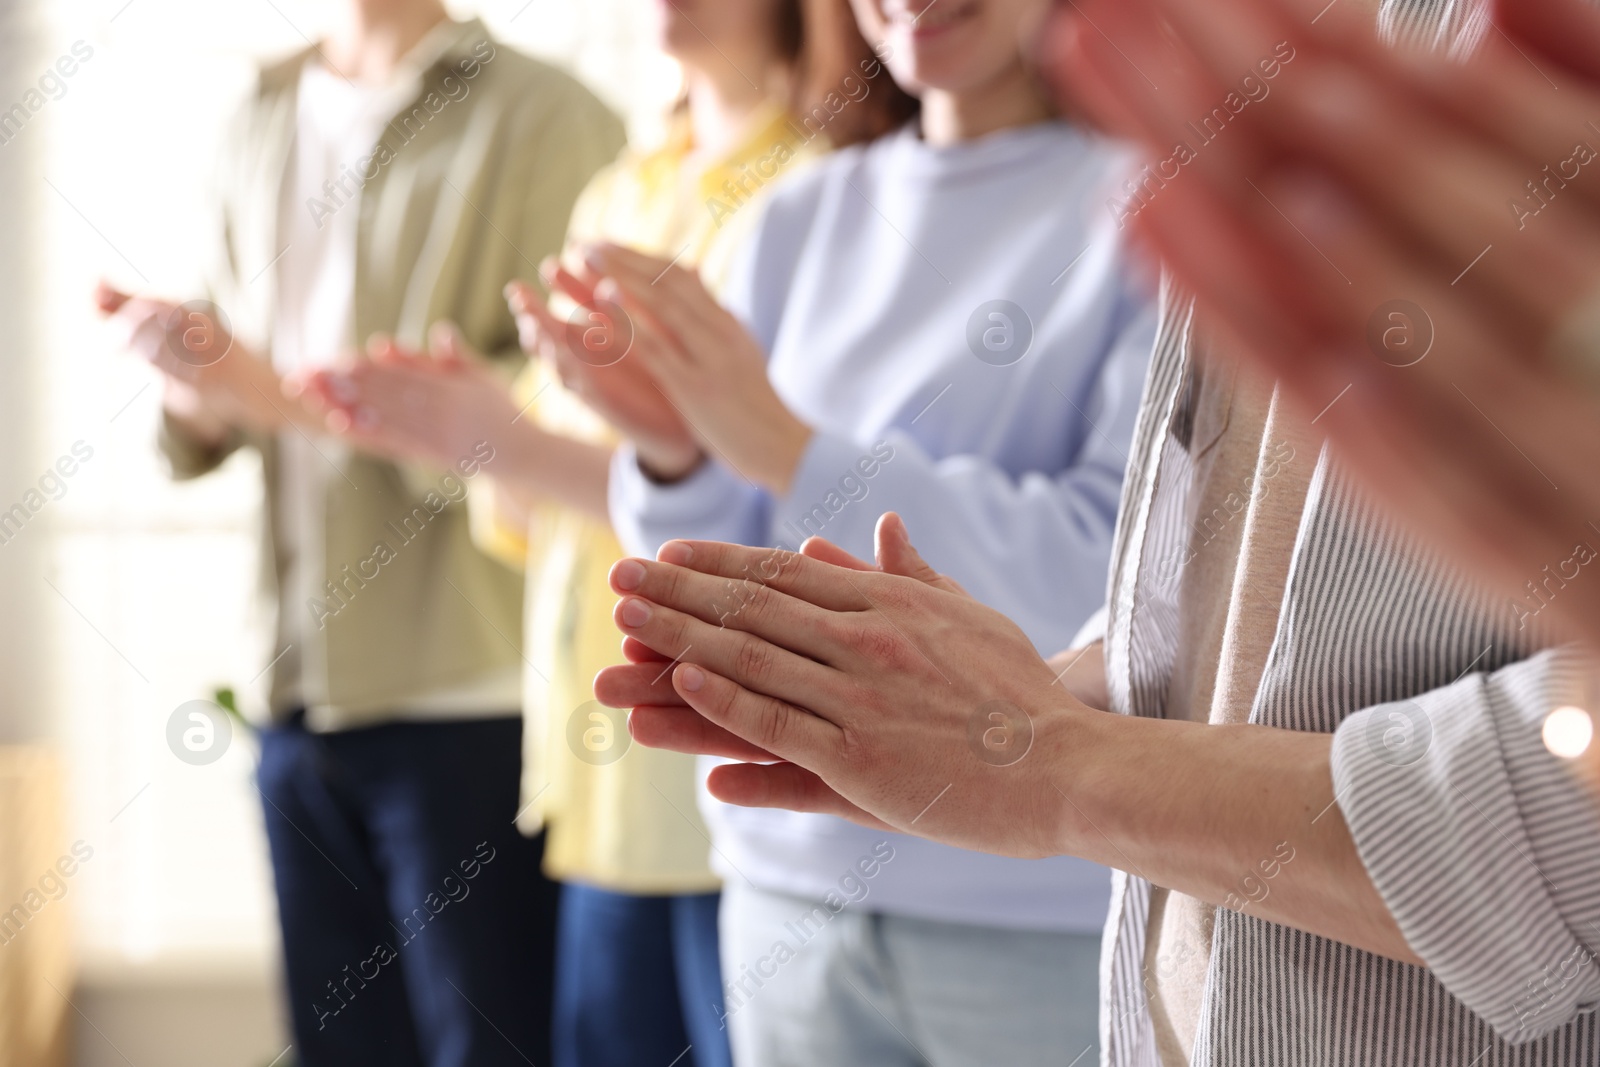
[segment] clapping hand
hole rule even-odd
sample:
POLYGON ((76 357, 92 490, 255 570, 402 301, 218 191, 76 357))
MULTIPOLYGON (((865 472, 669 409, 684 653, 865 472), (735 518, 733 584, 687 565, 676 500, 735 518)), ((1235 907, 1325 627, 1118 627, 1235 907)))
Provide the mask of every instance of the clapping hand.
POLYGON ((279 377, 265 360, 246 350, 230 333, 221 314, 207 301, 192 301, 184 304, 127 294, 101 281, 93 295, 99 313, 121 326, 127 348, 162 374, 167 408, 206 436, 220 440, 233 426, 268 432, 291 424, 315 425, 315 417, 284 395, 279 377))
POLYGON ((639 343, 632 321, 616 304, 596 297, 597 277, 586 266, 572 271, 552 257, 540 269, 553 291, 567 298, 575 309, 569 321, 559 318, 535 288, 519 280, 508 285, 506 292, 525 352, 549 361, 565 385, 624 436, 630 438, 648 472, 663 480, 674 480, 691 472, 703 459, 702 449, 681 415, 634 353, 639 343))
POLYGON ((1152 161, 1120 213, 1184 286, 1198 295, 1206 326, 1273 373, 1346 459, 1419 531, 1498 579, 1510 602, 1507 622, 1559 618, 1600 646, 1600 579, 1567 580, 1554 598, 1528 594, 1550 569, 1568 574, 1600 544, 1600 286, 1600 16, 1581 0, 1531 0, 1498 6, 1496 20, 1469 61, 1396 50, 1378 41, 1364 8, 1273 0, 1085 0, 1060 12, 1048 38, 1049 66, 1074 97, 1105 124, 1143 143, 1152 161))
POLYGON ((622 308, 633 325, 635 358, 680 412, 706 453, 720 458, 752 480, 777 493, 786 493, 812 432, 780 399, 767 376, 765 353, 739 320, 716 301, 695 273, 673 263, 613 245, 597 245, 585 251, 586 263, 600 278, 594 294, 622 308))

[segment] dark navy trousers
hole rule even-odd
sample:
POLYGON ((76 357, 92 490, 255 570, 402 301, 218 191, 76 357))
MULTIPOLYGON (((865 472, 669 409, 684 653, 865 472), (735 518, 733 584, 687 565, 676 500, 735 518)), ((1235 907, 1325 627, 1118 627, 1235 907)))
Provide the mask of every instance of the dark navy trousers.
POLYGON ((620 893, 568 882, 562 899, 558 945, 558 981, 554 1022, 555 1067, 731 1067, 728 1037, 723 1022, 723 995, 718 943, 718 893, 656 896, 620 893))
POLYGON ((278 899, 296 1061, 300 1067, 540 1067, 550 1063, 550 1020, 559 887, 541 874, 542 838, 526 839, 515 830, 521 756, 521 717, 396 724, 325 734, 308 732, 301 716, 263 731, 258 778, 278 899))

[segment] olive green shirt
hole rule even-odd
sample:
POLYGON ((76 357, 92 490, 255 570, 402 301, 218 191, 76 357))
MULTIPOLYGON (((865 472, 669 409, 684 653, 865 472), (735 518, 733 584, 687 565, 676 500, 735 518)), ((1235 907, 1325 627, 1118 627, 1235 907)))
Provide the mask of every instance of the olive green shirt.
MULTIPOLYGON (((480 22, 444 23, 406 58, 422 71, 420 92, 392 119, 368 158, 349 210, 359 211, 348 346, 355 350, 375 331, 418 346, 436 321, 453 320, 473 347, 513 374, 523 359, 501 290, 511 278, 533 278, 540 259, 559 250, 572 205, 591 176, 614 157, 625 140, 618 119, 574 78, 491 40, 480 22)), ((260 452, 265 483, 260 579, 273 647, 263 650, 268 708, 279 719, 303 701, 314 729, 345 729, 393 719, 416 698, 520 669, 522 579, 472 546, 460 485, 477 475, 484 456, 464 456, 462 470, 429 470, 363 455, 328 437, 314 442, 321 456, 320 568, 325 580, 319 604, 301 604, 279 594, 292 561, 273 537, 280 500, 276 437, 237 431, 220 447, 207 447, 166 419, 159 442, 176 478, 207 474, 243 445, 260 452)), ((309 50, 266 68, 234 122, 219 162, 220 249, 207 286, 243 347, 264 357, 272 351, 275 263, 285 250, 279 224, 281 195, 290 179, 301 68, 317 54, 309 50)))

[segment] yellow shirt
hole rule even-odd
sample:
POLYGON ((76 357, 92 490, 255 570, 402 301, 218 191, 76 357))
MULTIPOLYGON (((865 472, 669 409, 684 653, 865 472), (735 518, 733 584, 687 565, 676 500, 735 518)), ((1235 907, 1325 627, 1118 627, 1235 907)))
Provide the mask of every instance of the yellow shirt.
MULTIPOLYGON (((474 537, 487 552, 526 569, 524 744, 521 827, 527 833, 546 828, 545 868, 551 876, 634 893, 683 893, 715 890, 720 882, 708 867, 709 838, 697 808, 695 757, 631 744, 624 713, 593 704, 592 678, 603 667, 623 662, 606 574, 623 552, 606 524, 557 506, 539 508, 525 531, 494 512, 492 491, 473 498, 474 537)), ((574 207, 567 245, 605 239, 696 267, 713 294, 722 291, 737 246, 759 215, 759 202, 775 180, 825 150, 775 105, 754 116, 739 144, 695 175, 689 124, 680 116, 664 146, 647 154, 629 150, 591 181, 574 207)), ((536 362, 517 384, 518 404, 534 400, 527 416, 548 430, 606 444, 615 441, 607 425, 536 362)))

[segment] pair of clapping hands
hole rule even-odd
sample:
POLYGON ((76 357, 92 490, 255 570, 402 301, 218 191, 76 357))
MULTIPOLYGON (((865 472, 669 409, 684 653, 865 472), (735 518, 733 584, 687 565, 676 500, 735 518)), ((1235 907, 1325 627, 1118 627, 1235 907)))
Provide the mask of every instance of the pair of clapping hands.
MULTIPOLYGON (((1471 58, 1381 46, 1364 5, 1308 0, 1081 0, 1082 17, 1057 22, 1046 64, 1104 124, 1143 143, 1156 161, 1187 140, 1195 151, 1176 178, 1151 190, 1129 223, 1199 301, 1204 327, 1276 378, 1340 453, 1420 535, 1496 581, 1514 603, 1582 543, 1600 549, 1600 258, 1600 11, 1585 0, 1499 0, 1471 58), (1200 144, 1190 124, 1213 114, 1251 73, 1271 93, 1245 106, 1215 140, 1200 144), (1266 81, 1259 64, 1286 44, 1295 56, 1266 81)), ((1600 648, 1600 582, 1575 582, 1552 605, 1573 634, 1600 648)))
MULTIPOLYGON (((641 465, 662 481, 683 477, 712 454, 776 489, 787 484, 811 433, 780 400, 766 377, 764 353, 735 317, 716 302, 692 270, 611 244, 588 246, 575 267, 548 258, 540 269, 547 284, 576 308, 561 319, 533 286, 518 280, 505 289, 525 351, 548 360, 568 387, 635 444, 641 465)), ((375 334, 362 357, 279 377, 266 360, 247 356, 228 334, 224 316, 204 302, 182 305, 124 294, 103 285, 95 297, 102 312, 123 322, 132 348, 165 375, 169 408, 221 436, 231 424, 268 431, 291 424, 335 433, 364 450, 400 459, 451 464, 486 438, 516 448, 518 413, 505 385, 447 321, 432 327, 425 352, 375 334)))
MULTIPOLYGON (((724 456, 741 469, 787 480, 809 435, 777 397, 766 377, 763 352, 735 317, 719 305, 692 270, 618 246, 603 244, 583 248, 581 260, 571 267, 551 257, 540 266, 544 280, 575 309, 562 318, 530 283, 515 280, 505 288, 525 352, 548 361, 565 385, 634 444, 641 464, 655 478, 670 481, 687 475, 709 456, 724 456)), ((374 338, 366 360, 305 376, 298 384, 329 417, 329 426, 361 447, 384 454, 446 462, 464 453, 491 428, 513 435, 518 413, 504 386, 464 344, 450 323, 435 326, 427 353, 410 350, 387 338, 374 338)))

